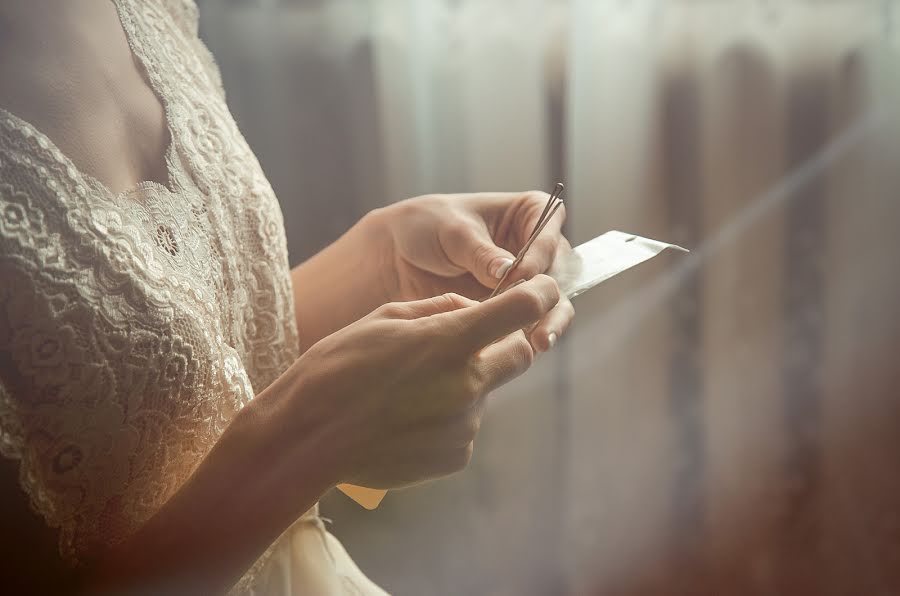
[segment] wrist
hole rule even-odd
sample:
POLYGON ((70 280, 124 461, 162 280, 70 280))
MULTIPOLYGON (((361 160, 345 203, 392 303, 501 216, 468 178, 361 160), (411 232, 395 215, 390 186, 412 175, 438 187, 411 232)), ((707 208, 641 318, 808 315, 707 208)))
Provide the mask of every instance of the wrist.
POLYGON ((365 216, 337 240, 314 256, 291 271, 295 314, 300 335, 299 344, 301 353, 322 339, 365 316, 380 306, 393 300, 396 295, 396 269, 393 264, 393 239, 387 216, 380 209, 365 216))
POLYGON ((303 356, 237 414, 228 429, 242 439, 241 443, 248 444, 255 440, 259 448, 255 461, 265 462, 265 474, 277 490, 287 492, 296 503, 305 503, 307 495, 314 495, 316 499, 343 481, 346 457, 336 427, 336 420, 328 414, 328 409, 314 392, 308 378, 301 370, 303 356))
POLYGON ((382 299, 381 304, 398 300, 400 293, 400 284, 396 265, 394 241, 392 229, 392 222, 396 221, 395 211, 399 207, 395 204, 373 210, 366 214, 359 222, 359 226, 364 239, 367 252, 372 258, 372 270, 377 272, 377 288, 382 299))

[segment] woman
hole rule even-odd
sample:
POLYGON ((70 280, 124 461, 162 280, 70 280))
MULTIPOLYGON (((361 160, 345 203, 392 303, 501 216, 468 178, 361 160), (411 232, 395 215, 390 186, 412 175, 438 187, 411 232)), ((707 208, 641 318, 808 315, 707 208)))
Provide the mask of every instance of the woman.
POLYGON ((275 196, 227 110, 217 69, 197 36, 196 7, 188 0, 16 0, 0 3, 0 430, 2 514, 5 530, 4 576, 15 593, 83 588, 173 593, 382 594, 364 577, 316 514, 319 497, 340 482, 383 488, 403 486, 459 470, 469 461, 486 394, 527 370, 536 352, 548 350, 569 325, 574 311, 545 272, 566 244, 556 218, 513 277, 528 280, 490 301, 476 302, 495 285, 540 214, 546 196, 538 193, 422 197, 373 212, 322 253, 290 272, 281 216, 275 196))

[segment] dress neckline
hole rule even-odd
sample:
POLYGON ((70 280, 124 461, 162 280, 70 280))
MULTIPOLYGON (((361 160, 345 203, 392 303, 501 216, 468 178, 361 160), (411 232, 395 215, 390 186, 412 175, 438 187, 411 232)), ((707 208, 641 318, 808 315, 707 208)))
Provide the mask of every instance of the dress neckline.
POLYGON ((117 193, 113 191, 107 184, 78 167, 68 154, 62 151, 51 138, 35 125, 0 106, 0 115, 14 123, 19 127, 28 130, 36 138, 44 141, 39 143, 43 149, 52 151, 62 157, 67 167, 71 168, 92 187, 100 190, 113 201, 118 202, 134 194, 156 191, 168 194, 176 194, 176 143, 170 102, 154 79, 142 54, 137 48, 130 29, 126 24, 128 17, 123 0, 111 0, 116 12, 117 19, 127 43, 133 60, 141 68, 144 80, 162 106, 164 123, 168 138, 168 142, 163 157, 166 181, 142 180, 117 193))

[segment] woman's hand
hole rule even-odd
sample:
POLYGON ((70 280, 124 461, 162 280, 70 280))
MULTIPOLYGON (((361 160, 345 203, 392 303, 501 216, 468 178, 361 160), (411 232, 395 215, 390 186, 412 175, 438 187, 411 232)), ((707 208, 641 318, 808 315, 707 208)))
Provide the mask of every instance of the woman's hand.
MULTIPOLYGON (((452 292, 477 300, 489 294, 512 263, 515 256, 528 239, 546 204, 549 195, 541 192, 521 193, 485 193, 462 195, 431 195, 400 202, 378 211, 374 218, 387 240, 376 245, 386 254, 380 257, 386 278, 384 284, 393 300, 415 300, 448 292, 452 292)), ((509 282, 531 278, 550 269, 556 258, 572 250, 560 231, 566 214, 563 207, 549 223, 509 278, 509 282)), ((542 351, 549 349, 566 330, 574 314, 571 303, 565 297, 529 334, 535 348, 542 351)))
POLYGON ((559 303, 559 291, 554 279, 541 275, 481 304, 453 293, 420 301, 388 304, 312 346, 292 367, 296 370, 286 376, 303 380, 300 394, 310 398, 276 404, 277 417, 288 421, 297 416, 280 409, 300 407, 296 414, 324 431, 324 443, 333 447, 328 464, 339 470, 336 480, 374 488, 392 488, 455 472, 468 464, 481 419, 485 395, 526 371, 533 363, 534 351, 521 330, 546 317, 559 303))
POLYGON ((224 593, 283 531, 333 486, 346 482, 374 488, 399 487, 456 471, 468 464, 481 419, 485 394, 527 370, 535 356, 521 329, 548 315, 560 300, 556 282, 547 276, 539 276, 481 304, 453 294, 416 302, 389 304, 317 343, 235 415, 213 447, 175 493, 135 532, 85 564, 85 592, 106 594, 140 592, 192 594, 224 593))
MULTIPOLYGON (((478 301, 491 293, 505 269, 524 244, 549 198, 544 192, 525 193, 486 193, 466 195, 433 195, 408 200, 371 212, 335 242, 292 271, 294 299, 301 351, 388 302, 419 300, 447 293, 455 293, 478 301)), ((555 260, 572 250, 560 231, 566 213, 560 208, 509 279, 509 283, 547 272, 555 260)), ((528 333, 534 350, 547 351, 566 330, 575 314, 571 303, 565 298, 528 333)))

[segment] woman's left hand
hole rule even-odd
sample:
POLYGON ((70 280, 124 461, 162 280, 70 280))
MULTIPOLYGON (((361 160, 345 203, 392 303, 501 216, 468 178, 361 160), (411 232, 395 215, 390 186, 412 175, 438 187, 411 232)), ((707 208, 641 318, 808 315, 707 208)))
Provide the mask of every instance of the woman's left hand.
MULTIPOLYGON (((430 195, 401 202, 382 209, 378 218, 390 241, 382 244, 389 253, 378 260, 386 265, 385 287, 390 288, 391 300, 406 301, 422 299, 451 292, 479 300, 490 294, 530 235, 550 196, 542 192, 520 193, 484 193, 457 195, 430 195)), ((555 260, 572 249, 561 231, 565 216, 564 206, 557 212, 508 279, 507 285, 549 271, 555 260)), ((575 314, 571 303, 564 298, 530 332, 531 344, 539 351, 549 350, 566 330, 575 314)))

